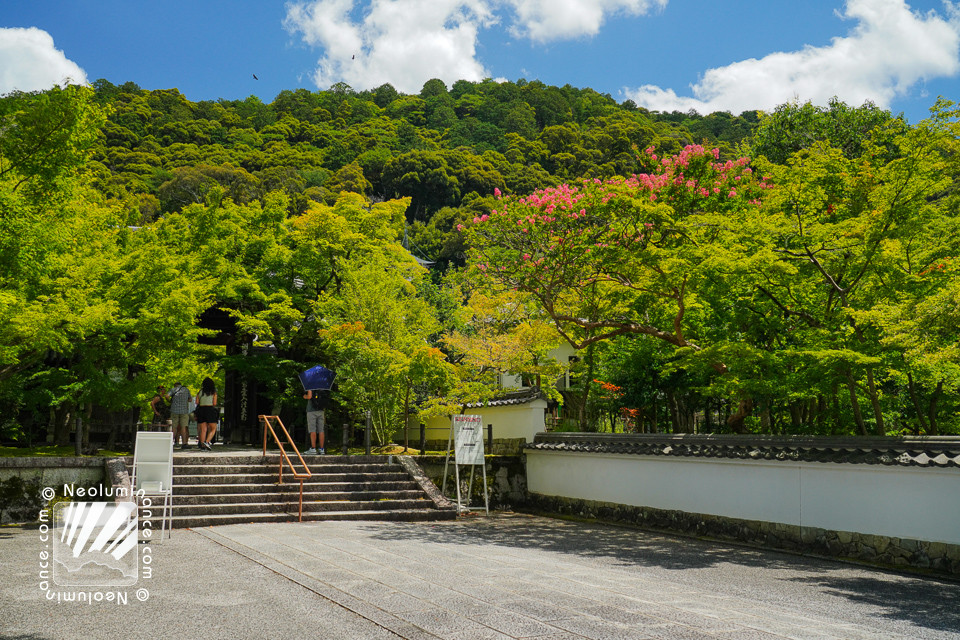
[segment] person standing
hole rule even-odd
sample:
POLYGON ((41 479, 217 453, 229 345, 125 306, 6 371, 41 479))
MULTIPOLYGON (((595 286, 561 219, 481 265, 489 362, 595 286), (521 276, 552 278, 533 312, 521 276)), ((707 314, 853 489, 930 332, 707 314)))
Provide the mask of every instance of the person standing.
POLYGON ((177 382, 170 391, 168 395, 171 400, 170 407, 171 421, 174 437, 174 445, 176 445, 179 437, 181 440, 181 449, 186 449, 188 445, 189 435, 189 421, 191 394, 188 388, 177 382))
POLYGON ((208 377, 202 381, 200 391, 196 397, 197 408, 195 412, 198 425, 198 448, 212 450, 212 441, 216 432, 219 415, 217 404, 217 391, 214 381, 208 377))
POLYGON ((152 422, 151 430, 157 430, 166 431, 168 427, 169 413, 169 406, 166 401, 166 388, 161 384, 157 389, 156 395, 150 401, 150 405, 154 415, 152 422))
POLYGON ((304 453, 309 455, 324 454, 325 432, 325 410, 327 402, 327 396, 325 392, 320 390, 309 390, 302 396, 307 402, 306 410, 307 428, 310 439, 310 448, 304 453), (317 442, 319 438, 319 448, 317 448, 317 442))

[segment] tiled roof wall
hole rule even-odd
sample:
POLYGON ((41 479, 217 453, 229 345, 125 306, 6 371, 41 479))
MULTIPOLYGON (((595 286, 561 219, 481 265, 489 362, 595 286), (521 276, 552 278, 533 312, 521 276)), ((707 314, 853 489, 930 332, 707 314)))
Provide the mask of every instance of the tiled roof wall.
POLYGON ((929 468, 960 468, 960 436, 940 436, 887 438, 770 436, 634 434, 575 433, 539 433, 533 443, 527 445, 526 450, 560 451, 662 456, 673 456, 767 461, 875 464, 929 468))

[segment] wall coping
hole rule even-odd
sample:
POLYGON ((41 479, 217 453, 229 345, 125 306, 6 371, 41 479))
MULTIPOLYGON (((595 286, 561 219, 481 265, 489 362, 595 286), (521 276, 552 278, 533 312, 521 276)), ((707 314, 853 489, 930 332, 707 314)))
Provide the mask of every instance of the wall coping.
POLYGON ((107 457, 66 457, 44 456, 37 456, 33 457, 0 457, 0 469, 5 468, 23 469, 28 468, 54 468, 87 467, 103 467, 106 461, 112 459, 107 457))
POLYGON ((809 462, 883 465, 925 468, 960 468, 960 436, 866 437, 835 437, 692 434, 648 434, 562 433, 541 432, 536 434, 534 442, 523 447, 527 451, 550 451, 731 459, 749 461, 809 462))

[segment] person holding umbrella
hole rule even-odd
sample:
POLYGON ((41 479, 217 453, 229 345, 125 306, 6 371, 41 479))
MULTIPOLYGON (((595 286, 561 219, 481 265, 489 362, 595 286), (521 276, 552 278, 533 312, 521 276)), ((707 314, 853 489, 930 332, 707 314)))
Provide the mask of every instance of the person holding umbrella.
POLYGON ((333 385, 335 373, 320 364, 299 374, 300 381, 305 391, 303 397, 307 402, 306 410, 307 428, 310 438, 310 448, 304 453, 310 455, 324 454, 325 434, 325 412, 329 399, 329 392, 333 385), (316 446, 319 438, 319 448, 316 446))
POLYGON ((321 390, 307 390, 302 397, 307 401, 306 411, 307 425, 310 441, 310 448, 304 452, 309 455, 322 455, 326 452, 324 448, 325 440, 325 410, 328 399, 328 392, 321 390), (316 446, 319 439, 319 448, 316 446))

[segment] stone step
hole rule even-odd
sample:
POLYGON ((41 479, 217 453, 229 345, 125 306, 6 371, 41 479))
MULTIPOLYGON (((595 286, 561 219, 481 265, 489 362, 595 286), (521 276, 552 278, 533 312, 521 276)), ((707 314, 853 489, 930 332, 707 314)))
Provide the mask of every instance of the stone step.
MULTIPOLYGON (((249 455, 225 455, 188 449, 174 455, 174 490, 173 527, 178 528, 254 522, 296 521, 298 517, 301 484, 284 465, 284 484, 277 484, 281 457, 274 454, 265 457, 255 450, 249 455)), ((436 508, 435 503, 410 474, 395 458, 378 456, 330 456, 305 456, 312 474, 303 483, 303 520, 419 520, 424 521, 456 518, 456 508, 436 508)), ((155 510, 152 520, 156 520, 160 514, 155 510)), ((295 468, 304 468, 296 461, 295 468)))
POLYGON ((288 511, 288 503, 280 501, 258 501, 253 502, 216 503, 206 504, 179 504, 175 502, 173 512, 174 516, 182 516, 191 515, 195 516, 212 515, 250 514, 263 513, 276 513, 288 511))
MULTIPOLYGON (((186 484, 174 483, 174 497, 209 495, 224 493, 245 493, 258 494, 279 492, 299 494, 299 481, 285 481, 284 485, 270 484, 221 484, 217 483, 197 484, 186 484)), ((374 484, 363 482, 344 482, 304 483, 304 493, 311 492, 401 491, 420 490, 414 481, 408 480, 393 482, 378 482, 374 484)))
MULTIPOLYGON (((433 502, 425 499, 413 500, 394 500, 388 499, 357 501, 353 500, 325 500, 309 501, 305 499, 303 503, 304 514, 309 513, 336 511, 350 511, 413 510, 433 507, 433 502)), ((287 503, 290 511, 297 512, 299 503, 295 500, 287 503)))
MULTIPOLYGON (((218 455, 216 445, 213 452, 208 452, 194 448, 185 450, 174 449, 174 464, 185 464, 256 465, 269 464, 278 465, 282 457, 274 452, 270 452, 265 456, 261 455, 259 450, 249 455, 218 455)), ((396 463, 396 456, 364 455, 307 455, 301 452, 301 456, 311 465, 316 464, 385 464, 396 463)), ((297 461, 297 457, 288 451, 288 456, 292 461, 297 461)), ((128 465, 132 463, 132 455, 126 458, 128 465)))
MULTIPOLYGON (((298 512, 299 504, 297 500, 286 501, 227 502, 221 503, 179 504, 175 502, 172 511, 173 515, 220 515, 277 512, 298 512)), ((359 511, 413 510, 433 507, 432 502, 424 499, 416 500, 399 500, 384 499, 380 500, 355 501, 351 500, 344 501, 334 500, 304 501, 303 506, 304 513, 340 511, 359 511)), ((156 506, 152 520, 157 518, 156 506)))
MULTIPOLYGON (((192 475, 179 474, 175 471, 173 477, 174 486, 181 484, 188 485, 211 484, 253 484, 272 485, 277 483, 278 477, 276 473, 231 473, 192 475)), ((396 482, 409 479, 409 475, 401 471, 388 471, 372 473, 316 473, 305 479, 305 483, 354 482, 396 482)), ((292 475, 284 473, 284 483, 295 484, 299 485, 299 480, 292 475)))
MULTIPOLYGON (((230 474, 252 474, 256 475, 268 473, 278 476, 278 465, 252 464, 237 465, 199 464, 174 464, 174 475, 207 475, 230 474)), ((404 472, 400 464, 355 464, 334 463, 321 465, 313 464, 308 464, 312 475, 332 473, 366 473, 389 472, 404 472)), ((304 472, 303 465, 296 464, 295 469, 299 472, 304 472)), ((284 477, 291 474, 289 467, 284 467, 284 477)))
MULTIPOLYGON (((296 503, 299 499, 299 492, 254 492, 249 493, 215 493, 195 495, 175 494, 175 505, 207 505, 231 503, 275 502, 296 503)), ((304 501, 370 501, 393 500, 426 500, 422 491, 418 490, 395 490, 391 491, 318 492, 304 492, 304 501)))
MULTIPOLYGON (((436 521, 453 520, 457 518, 455 510, 418 509, 416 510, 359 510, 303 513, 303 521, 331 521, 354 520, 387 521, 436 521)), ((295 512, 264 512, 262 513, 210 515, 188 515, 172 516, 171 523, 172 528, 194 528, 232 524, 241 524, 263 522, 296 522, 299 515, 295 512)), ((155 530, 160 531, 160 521, 156 518, 152 523, 155 530)))
MULTIPOLYGON (((372 510, 339 511, 303 513, 303 521, 346 520, 406 521, 431 521, 454 520, 457 516, 456 509, 417 509, 415 510, 392 510, 388 511, 372 510)), ((295 520, 298 514, 293 513, 295 520)))

